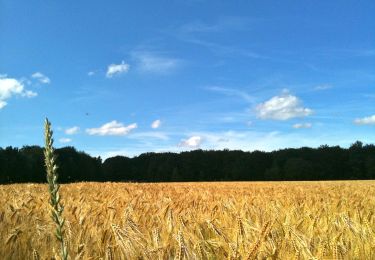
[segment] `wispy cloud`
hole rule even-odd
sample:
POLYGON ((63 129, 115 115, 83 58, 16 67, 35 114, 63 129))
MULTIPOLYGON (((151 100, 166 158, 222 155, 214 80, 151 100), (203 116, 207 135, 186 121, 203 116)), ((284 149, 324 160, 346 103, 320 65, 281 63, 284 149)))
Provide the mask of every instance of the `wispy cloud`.
POLYGON ((252 28, 251 24, 255 21, 246 17, 231 17, 222 17, 215 21, 211 23, 203 22, 199 20, 184 24, 179 28, 179 32, 184 34, 199 33, 218 33, 238 31, 244 31, 251 30, 252 28))
POLYGON ((267 59, 269 58, 256 52, 251 50, 245 49, 232 45, 226 45, 218 43, 200 39, 193 37, 189 37, 191 38, 185 38, 184 41, 205 47, 216 55, 233 57, 234 56, 242 56, 247 58, 260 59, 267 59))
POLYGON ((160 127, 161 125, 161 121, 162 120, 158 119, 154 121, 153 121, 151 125, 151 128, 156 129, 160 127))
POLYGON ((312 126, 312 124, 310 123, 297 123, 293 125, 293 128, 298 129, 304 129, 311 128, 312 126))
POLYGON ((370 57, 374 57, 375 55, 375 49, 361 49, 363 50, 357 50, 356 53, 358 56, 370 57))
POLYGON ((290 94, 285 93, 279 96, 275 96, 268 100, 263 103, 260 103, 256 108, 257 116, 262 119, 283 120, 287 120, 292 118, 310 116, 313 112, 311 109, 303 107, 299 98, 290 94))
POLYGON ((65 132, 67 135, 71 135, 76 134, 79 132, 80 128, 77 126, 73 126, 75 127, 67 128, 65 131, 65 132))
POLYGON ((248 17, 234 16, 224 16, 210 22, 204 22, 200 20, 197 20, 190 22, 184 24, 179 27, 178 31, 185 34, 192 33, 222 33, 231 32, 244 31, 248 31, 253 29, 253 25, 256 20, 248 17))
POLYGON ((181 34, 182 33, 186 34, 193 33, 201 33, 214 32, 218 32, 222 30, 224 28, 221 28, 219 24, 210 24, 204 23, 200 21, 196 21, 188 23, 187 23, 183 25, 179 28, 181 34))
POLYGON ((168 133, 163 132, 159 132, 152 131, 148 132, 140 132, 134 133, 130 135, 129 136, 130 139, 135 139, 140 140, 151 139, 168 140, 170 139, 168 133))
POLYGON ((252 28, 251 24, 255 21, 246 17, 223 17, 215 22, 211 23, 205 23, 200 21, 196 21, 184 24, 176 29, 171 30, 173 34, 177 36, 179 40, 204 47, 216 55, 225 56, 242 56, 247 58, 262 59, 267 59, 267 57, 256 52, 252 50, 244 49, 234 45, 211 41, 207 41, 204 36, 209 33, 214 34, 222 33, 220 34, 231 33, 241 31, 245 31, 253 29, 252 28))
POLYGON ((339 49, 331 50, 334 54, 344 57, 361 57, 370 58, 375 56, 375 49, 363 48, 361 49, 339 49))
POLYGON ((329 84, 320 84, 322 85, 318 85, 314 87, 314 90, 320 91, 323 90, 331 89, 333 86, 329 84))
POLYGON ((126 63, 124 62, 126 61, 123 61, 119 64, 110 64, 107 68, 106 77, 108 78, 112 78, 113 76, 123 74, 128 72, 130 67, 130 65, 126 63))
POLYGON ((51 83, 51 82, 50 78, 43 74, 44 73, 38 72, 36 72, 31 75, 32 78, 37 80, 41 83, 43 84, 47 84, 51 83))
POLYGON ((97 89, 99 88, 94 88, 86 86, 83 86, 76 89, 72 92, 72 97, 70 100, 71 102, 80 103, 104 98, 113 97, 117 95, 117 94, 110 90, 105 88, 97 89))
POLYGON ((174 58, 151 52, 143 51, 132 51, 132 56, 136 61, 138 68, 141 72, 161 74, 168 74, 174 71, 183 64, 181 59, 174 58))
POLYGON ((375 94, 364 94, 363 96, 367 98, 375 98, 375 94))
POLYGON ((101 126, 97 128, 92 128, 86 129, 86 132, 90 135, 108 136, 106 135, 116 136, 127 135, 132 130, 137 128, 137 124, 135 123, 128 125, 127 126, 122 123, 118 122, 115 120, 101 126))
POLYGON ((7 100, 8 100, 14 96, 18 96, 22 97, 31 98, 37 96, 37 93, 30 90, 26 90, 24 85, 22 81, 14 78, 10 78, 6 76, 2 76, 4 77, 0 77, 0 109, 4 108, 7 104, 7 100))
POLYGON ((26 90, 20 95, 23 97, 32 98, 37 96, 38 95, 37 93, 30 90, 26 90))
POLYGON ((239 90, 235 89, 222 87, 218 86, 211 86, 206 88, 208 90, 222 94, 228 96, 234 96, 239 97, 246 101, 251 103, 255 101, 255 98, 244 91, 239 90))
POLYGON ((360 125, 371 125, 375 124, 375 115, 371 115, 373 116, 370 116, 362 118, 358 118, 354 120, 354 123, 360 125))
POLYGON ((67 143, 72 142, 72 139, 68 138, 60 138, 59 141, 61 143, 67 143))

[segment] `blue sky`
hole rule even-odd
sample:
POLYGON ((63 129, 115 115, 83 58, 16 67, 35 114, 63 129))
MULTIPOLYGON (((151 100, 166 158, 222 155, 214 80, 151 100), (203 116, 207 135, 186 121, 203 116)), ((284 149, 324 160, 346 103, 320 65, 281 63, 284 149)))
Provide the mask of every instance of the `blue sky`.
POLYGON ((178 151, 197 149, 212 149, 273 150, 287 147, 318 146, 322 144, 348 146, 356 140, 375 144, 375 1, 202 1, 198 0, 154 1, 22 1, 0 0, 0 146, 43 145, 43 121, 46 116, 52 121, 56 147, 72 146, 96 156, 108 157, 118 154, 133 156, 143 152, 178 151))

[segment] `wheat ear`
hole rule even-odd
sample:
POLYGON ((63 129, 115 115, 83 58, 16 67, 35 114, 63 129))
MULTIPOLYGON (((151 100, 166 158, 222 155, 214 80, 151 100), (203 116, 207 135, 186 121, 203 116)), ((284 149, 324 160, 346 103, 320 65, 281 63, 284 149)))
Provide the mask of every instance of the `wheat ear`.
POLYGON ((63 233, 63 228, 65 220, 62 215, 63 210, 63 206, 60 200, 61 198, 59 192, 60 185, 56 182, 58 177, 57 170, 58 168, 56 164, 56 156, 54 152, 53 143, 53 132, 51 129, 51 124, 46 117, 45 124, 45 145, 44 156, 47 175, 47 179, 49 187, 50 201, 51 208, 52 218, 56 225, 56 232, 55 234, 57 239, 60 243, 61 257, 64 260, 68 259, 67 247, 64 241, 63 233))

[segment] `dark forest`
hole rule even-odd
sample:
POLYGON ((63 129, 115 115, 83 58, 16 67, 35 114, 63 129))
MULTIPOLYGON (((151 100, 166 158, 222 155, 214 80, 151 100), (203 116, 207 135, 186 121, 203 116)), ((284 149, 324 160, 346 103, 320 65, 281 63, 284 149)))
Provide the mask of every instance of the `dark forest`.
MULTIPOLYGON (((342 180, 375 179, 375 145, 367 144, 357 141, 348 148, 323 145, 318 148, 310 148, 306 147, 295 149, 286 149, 270 152, 255 151, 249 152, 230 150, 215 151, 211 150, 199 150, 177 153, 145 153, 133 158, 118 156, 103 160, 99 157, 93 157, 72 147, 67 147, 56 149, 57 159, 59 167, 59 181, 63 183, 87 181, 140 182, 168 182, 191 181, 270 181, 293 180, 342 180)), ((10 147, 0 148, 0 183, 4 184, 11 183, 18 183, 33 182, 37 183, 46 182, 43 154, 43 148, 36 146, 25 146, 21 148, 10 147)))

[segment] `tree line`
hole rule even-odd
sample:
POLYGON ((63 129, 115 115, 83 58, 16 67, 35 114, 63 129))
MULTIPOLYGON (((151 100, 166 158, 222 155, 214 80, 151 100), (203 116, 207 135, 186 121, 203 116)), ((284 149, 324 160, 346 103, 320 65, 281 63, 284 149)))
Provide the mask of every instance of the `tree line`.
MULTIPOLYGON (((122 156, 111 157, 103 161, 100 157, 93 157, 72 147, 67 147, 56 149, 59 168, 59 182, 64 183, 84 181, 100 181, 162 182, 195 181, 269 181, 292 180, 336 180, 375 179, 375 145, 371 144, 364 145, 361 141, 357 141, 348 148, 324 145, 317 148, 304 147, 296 149, 289 148, 271 152, 256 151, 248 152, 233 150, 199 150, 177 153, 145 153, 133 158, 122 156)), ((44 165, 43 148, 36 146, 25 146, 21 148, 10 147, 0 148, 0 184, 32 182, 38 183, 46 182, 46 178, 44 165)))

